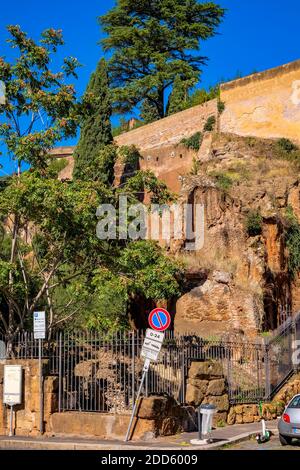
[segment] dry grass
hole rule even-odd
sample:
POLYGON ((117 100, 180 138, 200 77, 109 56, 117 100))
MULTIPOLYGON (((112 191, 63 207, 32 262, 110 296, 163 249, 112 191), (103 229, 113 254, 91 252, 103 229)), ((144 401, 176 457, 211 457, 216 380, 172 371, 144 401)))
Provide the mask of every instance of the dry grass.
POLYGON ((237 274, 238 269, 242 262, 241 258, 237 255, 227 254, 226 258, 219 250, 214 251, 214 252, 203 249, 202 250, 192 255, 181 253, 177 255, 177 259, 182 262, 184 266, 194 269, 205 269, 211 272, 214 271, 224 271, 230 273, 233 275, 237 274))

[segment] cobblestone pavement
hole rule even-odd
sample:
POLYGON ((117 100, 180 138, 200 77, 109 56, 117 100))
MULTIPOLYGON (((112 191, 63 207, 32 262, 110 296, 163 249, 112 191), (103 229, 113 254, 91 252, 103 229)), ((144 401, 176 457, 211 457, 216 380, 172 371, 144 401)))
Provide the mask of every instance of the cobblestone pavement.
POLYGON ((264 444, 258 444, 254 438, 247 441, 223 448, 223 450, 253 450, 264 451, 271 450, 296 451, 300 451, 300 441, 295 441, 289 446, 283 446, 281 445, 278 437, 272 436, 270 441, 264 444))

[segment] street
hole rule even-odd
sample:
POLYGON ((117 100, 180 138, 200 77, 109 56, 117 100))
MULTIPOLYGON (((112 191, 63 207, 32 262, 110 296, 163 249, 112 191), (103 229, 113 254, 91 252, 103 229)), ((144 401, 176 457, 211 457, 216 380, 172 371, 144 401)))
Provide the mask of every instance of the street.
POLYGON ((264 444, 258 444, 255 438, 230 446, 223 448, 223 450, 256 450, 260 451, 269 450, 298 451, 300 450, 300 441, 294 441, 292 445, 283 447, 280 443, 278 436, 273 436, 270 441, 264 444))

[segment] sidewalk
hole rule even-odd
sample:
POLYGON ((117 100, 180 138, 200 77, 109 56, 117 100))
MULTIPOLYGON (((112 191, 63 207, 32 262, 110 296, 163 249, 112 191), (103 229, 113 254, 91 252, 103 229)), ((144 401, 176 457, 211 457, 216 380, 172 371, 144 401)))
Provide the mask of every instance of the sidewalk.
MULTIPOLYGON (((0 450, 64 450, 162 450, 216 450, 228 445, 246 440, 261 431, 261 423, 254 423, 248 424, 228 426, 214 430, 212 436, 213 443, 205 446, 197 446, 190 444, 190 440, 199 438, 197 433, 184 433, 176 436, 164 437, 146 441, 125 442, 119 441, 98 440, 91 438, 81 438, 77 436, 68 437, 62 436, 33 438, 0 436, 0 450)), ((267 423, 267 428, 276 434, 277 432, 277 421, 272 421, 267 423)))

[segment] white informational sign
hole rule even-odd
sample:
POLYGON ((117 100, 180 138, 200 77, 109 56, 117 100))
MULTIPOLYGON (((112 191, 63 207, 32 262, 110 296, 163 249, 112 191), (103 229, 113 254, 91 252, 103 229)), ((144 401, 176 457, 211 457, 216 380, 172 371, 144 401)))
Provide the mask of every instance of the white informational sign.
POLYGON ((45 311, 40 311, 42 312, 34 312, 33 317, 34 337, 34 339, 45 339, 46 337, 46 316, 45 311))
POLYGON ((146 331, 146 336, 144 336, 148 339, 162 343, 163 343, 164 339, 164 333, 153 330, 148 328, 146 331))
POLYGON ((21 404, 22 402, 22 365, 4 365, 4 385, 3 402, 6 404, 11 406, 21 404))
POLYGON ((164 338, 164 334, 150 329, 148 329, 146 333, 146 336, 143 344, 141 353, 141 357, 154 361, 157 361, 162 345, 164 338))

